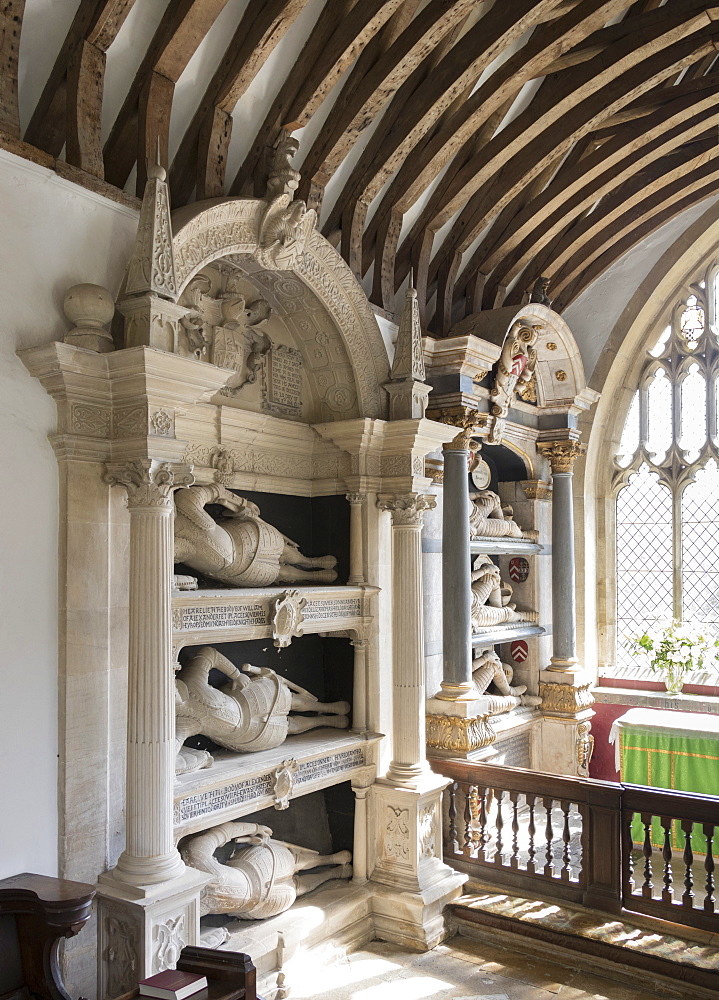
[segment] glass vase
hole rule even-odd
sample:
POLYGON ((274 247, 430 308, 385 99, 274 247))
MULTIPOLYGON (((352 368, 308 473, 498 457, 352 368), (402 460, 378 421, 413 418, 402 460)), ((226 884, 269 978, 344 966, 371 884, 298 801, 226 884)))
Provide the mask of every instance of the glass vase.
POLYGON ((683 688, 685 672, 682 665, 673 664, 664 666, 663 674, 666 691, 671 697, 680 694, 683 688))

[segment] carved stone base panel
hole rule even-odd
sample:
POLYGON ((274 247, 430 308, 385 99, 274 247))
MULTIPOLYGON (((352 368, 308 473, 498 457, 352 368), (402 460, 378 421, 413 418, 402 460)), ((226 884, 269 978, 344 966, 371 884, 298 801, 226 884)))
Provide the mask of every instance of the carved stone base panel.
POLYGON ((442 793, 449 781, 429 774, 417 790, 401 788, 379 781, 371 789, 375 822, 377 857, 370 884, 376 891, 373 901, 375 933, 377 937, 411 947, 423 949, 433 947, 448 935, 442 911, 460 892, 466 878, 442 862, 442 793))
POLYGON ((379 734, 345 732, 329 729, 319 729, 289 737, 281 746, 261 752, 244 754, 219 751, 214 753, 214 762, 210 768, 178 776, 175 783, 174 814, 174 830, 176 839, 269 807, 284 808, 292 799, 331 786, 342 780, 365 785, 370 768, 375 773, 377 745, 382 738, 379 734))
POLYGON ((143 897, 134 899, 134 888, 118 883, 109 873, 101 877, 98 889, 98 996, 110 1000, 134 989, 139 980, 175 966, 183 946, 199 944, 200 892, 209 877, 188 867, 182 876, 156 886, 143 897))
POLYGON ((402 892, 421 893, 436 886, 454 887, 456 873, 442 862, 442 830, 441 815, 442 793, 449 781, 430 772, 422 780, 417 789, 396 786, 382 779, 371 787, 371 799, 375 822, 376 856, 371 882, 381 884, 402 892))
POLYGON ((589 709, 574 718, 544 718, 539 733, 539 758, 534 765, 538 770, 575 777, 587 777, 594 742, 591 733, 591 717, 594 713, 589 709))

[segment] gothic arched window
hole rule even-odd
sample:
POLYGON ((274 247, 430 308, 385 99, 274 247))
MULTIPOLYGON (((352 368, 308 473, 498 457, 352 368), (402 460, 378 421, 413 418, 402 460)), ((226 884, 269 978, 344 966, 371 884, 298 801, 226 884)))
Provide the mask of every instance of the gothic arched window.
POLYGON ((707 622, 712 633, 719 635, 719 428, 717 422, 719 385, 719 341, 717 323, 717 268, 700 285, 692 286, 691 293, 675 308, 671 320, 647 354, 647 360, 627 415, 616 461, 616 662, 619 667, 633 667, 637 662, 626 646, 626 637, 657 620, 672 618, 707 622))

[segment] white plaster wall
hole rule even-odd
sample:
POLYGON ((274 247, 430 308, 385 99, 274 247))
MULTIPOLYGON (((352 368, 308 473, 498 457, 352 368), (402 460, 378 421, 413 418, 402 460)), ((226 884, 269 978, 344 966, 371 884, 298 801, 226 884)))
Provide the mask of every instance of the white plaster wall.
POLYGON ((57 517, 58 503, 57 464, 48 437, 55 427, 55 404, 38 382, 29 375, 15 351, 62 337, 67 327, 62 314, 62 300, 67 287, 82 281, 96 282, 116 294, 138 222, 135 212, 75 186, 40 167, 0 150, 0 325, 0 461, 4 476, 0 497, 0 610, 0 647, 2 654, 0 697, 0 754, 5 763, 0 780, 3 819, 0 823, 0 879, 24 870, 57 875, 57 764, 58 742, 57 697, 57 517))

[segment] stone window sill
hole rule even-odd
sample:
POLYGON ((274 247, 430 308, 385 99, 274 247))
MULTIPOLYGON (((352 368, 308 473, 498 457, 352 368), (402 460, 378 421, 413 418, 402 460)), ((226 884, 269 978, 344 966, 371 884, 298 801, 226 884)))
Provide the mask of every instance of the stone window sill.
POLYGON ((708 696, 704 694, 690 693, 685 693, 675 696, 669 696, 665 691, 647 690, 609 686, 598 686, 593 691, 596 704, 612 704, 625 705, 629 707, 645 707, 666 710, 719 714, 719 696, 708 696))

